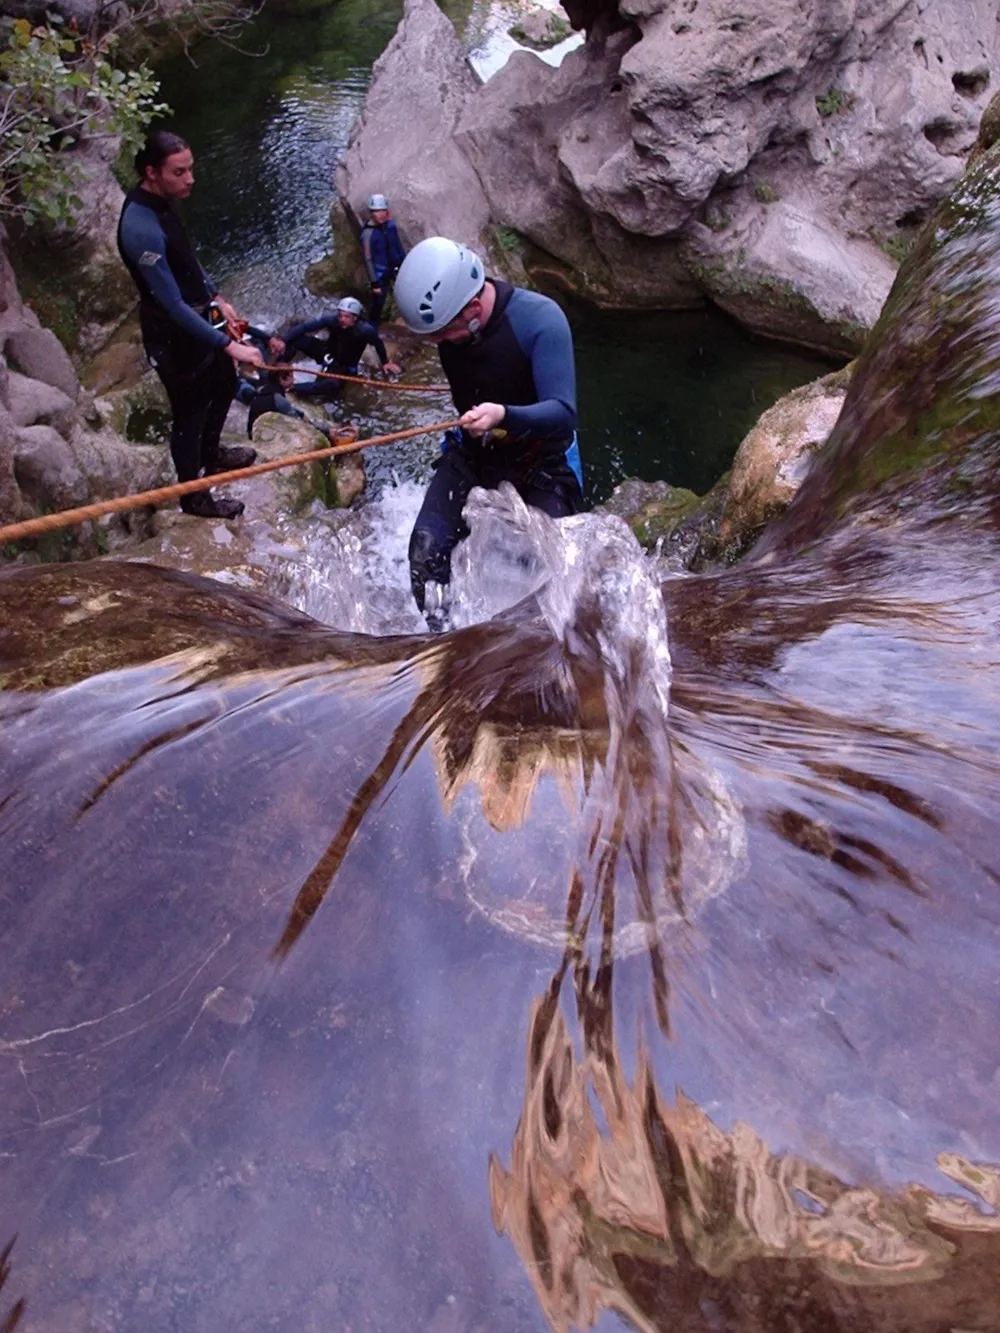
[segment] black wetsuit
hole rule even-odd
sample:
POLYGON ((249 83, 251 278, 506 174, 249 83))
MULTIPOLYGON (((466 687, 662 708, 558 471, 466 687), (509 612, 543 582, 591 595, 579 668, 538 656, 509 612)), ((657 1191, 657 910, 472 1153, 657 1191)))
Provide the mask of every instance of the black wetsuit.
POLYGON ((577 512, 582 502, 580 482, 566 455, 575 452, 576 398, 572 336, 564 313, 552 299, 493 279, 497 297, 488 323, 469 342, 439 344, 440 359, 459 414, 483 402, 497 402, 507 408, 503 424, 483 441, 451 431, 415 523, 408 548, 413 595, 422 610, 426 582, 448 583, 453 549, 469 533, 461 514, 472 487, 494 488, 507 479, 526 502, 556 518, 577 512))
POLYGON ((126 197, 118 224, 118 248, 140 294, 140 326, 146 355, 165 387, 173 414, 170 448, 179 481, 195 479, 202 468, 217 467, 220 434, 238 382, 233 361, 221 350, 232 340, 224 330, 211 327, 205 313, 218 289, 199 264, 184 227, 170 202, 136 185, 126 197))
POLYGON ((278 386, 266 385, 256 391, 250 399, 247 426, 247 435, 252 438, 254 425, 258 417, 266 413, 273 412, 299 419, 305 419, 305 413, 290 403, 278 386))
MULTIPOLYGON (((287 347, 307 355, 320 363, 323 370, 339 374, 358 375, 360 361, 366 347, 373 346, 383 367, 388 359, 386 349, 376 327, 370 323, 360 319, 348 328, 342 327, 335 312, 296 325, 281 336, 287 347), (313 336, 325 329, 328 338, 324 339, 313 336)), ((295 395, 337 398, 343 390, 343 382, 318 379, 305 384, 295 385, 295 395)))

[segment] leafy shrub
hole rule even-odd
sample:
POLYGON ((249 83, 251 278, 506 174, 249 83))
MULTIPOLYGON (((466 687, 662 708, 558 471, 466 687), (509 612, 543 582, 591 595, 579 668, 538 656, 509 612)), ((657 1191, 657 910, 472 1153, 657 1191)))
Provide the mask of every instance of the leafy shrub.
POLYGON ((815 104, 820 117, 827 118, 836 114, 846 114, 854 107, 854 96, 837 87, 833 87, 826 93, 815 97, 815 104))
POLYGON ((156 101, 158 82, 145 64, 128 71, 116 67, 112 59, 118 36, 111 32, 99 38, 83 37, 71 28, 50 24, 33 27, 27 19, 15 19, 7 48, 0 55, 0 216, 19 217, 28 225, 43 219, 56 224, 73 225, 74 211, 81 206, 76 191, 77 172, 71 151, 82 139, 121 137, 126 148, 137 149, 148 121, 169 111, 167 106, 156 101))

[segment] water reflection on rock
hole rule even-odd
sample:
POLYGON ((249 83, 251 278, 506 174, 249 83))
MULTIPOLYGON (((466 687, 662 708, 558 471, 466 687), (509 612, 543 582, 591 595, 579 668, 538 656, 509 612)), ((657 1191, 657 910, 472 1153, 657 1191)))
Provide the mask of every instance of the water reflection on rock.
POLYGON ((332 632, 261 598, 144 566, 51 567, 0 578, 5 680, 0 766, 5 976, 0 1052, 4 1225, 18 1234, 11 1290, 27 1299, 26 1329, 330 1327, 540 1328, 541 1312, 557 1327, 583 1326, 605 1306, 644 1328, 997 1328, 996 1285, 997 874, 991 829, 998 815, 995 617, 967 544, 939 533, 933 569, 915 570, 911 551, 843 554, 866 572, 856 594, 830 583, 835 559, 665 585, 673 658, 669 710, 602 651, 599 601, 557 634, 536 605, 441 638, 365 639, 332 632))
POLYGON ((1000 1331, 1000 1000, 1000 749, 994 282, 1000 239, 994 164, 987 158, 903 271, 883 338, 949 335, 936 356, 893 359, 879 342, 859 367, 830 453, 757 559, 725 572, 663 583, 596 518, 555 533, 510 509, 491 520, 518 525, 549 574, 498 616, 438 638, 337 633, 262 596, 138 564, 49 567, 0 574, 0 928, 0 1234, 5 1301, 25 1300, 24 1330, 512 1330, 582 1327, 615 1310, 639 1329, 752 1333, 1000 1331))

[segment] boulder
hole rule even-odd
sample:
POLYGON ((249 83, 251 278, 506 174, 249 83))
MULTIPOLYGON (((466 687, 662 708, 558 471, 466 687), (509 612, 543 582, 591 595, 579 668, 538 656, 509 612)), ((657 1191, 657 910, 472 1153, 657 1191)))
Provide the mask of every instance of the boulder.
POLYGON ((558 44, 570 34, 570 26, 565 17, 551 9, 540 6, 536 6, 526 10, 509 30, 510 36, 522 44, 533 49, 543 50, 558 44))
POLYGON ((23 506, 15 472, 15 456, 18 428, 10 413, 0 407, 0 523, 7 524, 15 521, 21 517, 23 506))
POLYGON ((14 445, 14 469, 17 482, 22 493, 37 509, 54 510, 77 506, 88 502, 89 492, 86 478, 70 446, 52 426, 35 425, 17 429, 14 445))
POLYGON ((853 368, 848 367, 790 392, 767 410, 742 442, 735 456, 718 533, 719 546, 734 554, 745 550, 755 541, 765 525, 785 511, 804 481, 814 457, 830 437, 844 404, 853 368))
POLYGON ((115 432, 104 427, 94 430, 77 426, 68 440, 77 464, 85 476, 91 498, 95 500, 140 492, 176 481, 169 451, 164 445, 129 444, 115 432))
POLYGON ((475 171, 452 137, 460 111, 479 85, 467 64, 454 28, 433 0, 406 0, 403 18, 395 34, 374 67, 372 84, 335 179, 340 199, 355 221, 367 216, 367 196, 376 190, 387 194, 402 235, 411 244, 429 234, 448 235, 482 250, 490 211, 475 171))
POLYGON ((614 514, 629 524, 641 544, 649 550, 662 537, 668 536, 699 504, 700 498, 690 490, 674 486, 663 480, 649 482, 636 478, 629 478, 617 486, 607 501, 595 508, 599 511, 614 514))
POLYGON ((123 193, 112 170, 120 149, 119 139, 112 137, 83 140, 63 157, 77 201, 71 225, 36 227, 20 238, 15 258, 22 295, 38 314, 42 324, 56 332, 68 349, 88 356, 106 341, 108 336, 137 301, 135 288, 117 253, 116 233, 123 193))
POLYGON ((75 412, 73 400, 60 390, 40 380, 31 378, 8 370, 4 399, 17 425, 21 427, 39 424, 52 425, 63 437, 67 437, 75 422, 75 412))
POLYGON ((554 68, 529 51, 515 52, 501 69, 465 106, 454 136, 485 189, 492 221, 525 237, 541 254, 524 256, 529 270, 549 270, 553 259, 561 270, 565 284, 602 305, 690 306, 699 302, 699 290, 681 261, 676 241, 654 241, 630 231, 598 206, 600 169, 614 147, 619 118, 625 111, 622 96, 611 91, 622 55, 635 38, 623 31, 597 51, 579 47, 554 68))
POLYGON ((4 315, 19 314, 23 305, 19 292, 16 277, 8 255, 9 239, 5 228, 0 223, 0 316, 4 315))
POLYGON ((55 334, 46 328, 18 327, 4 337, 3 351, 9 362, 25 376, 40 381, 57 389, 74 401, 79 390, 79 382, 71 359, 55 334))
POLYGON ((697 223, 691 225, 683 252, 690 269, 714 302, 756 333, 785 339, 835 355, 859 352, 869 331, 873 328, 895 277, 895 265, 873 241, 845 234, 829 222, 810 200, 799 198, 778 201, 748 209, 739 225, 721 234, 697 223))

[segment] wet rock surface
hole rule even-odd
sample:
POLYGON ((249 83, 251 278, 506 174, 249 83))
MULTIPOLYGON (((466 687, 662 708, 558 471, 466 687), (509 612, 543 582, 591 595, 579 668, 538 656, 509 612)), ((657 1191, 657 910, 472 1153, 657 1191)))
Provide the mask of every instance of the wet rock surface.
POLYGON ((151 565, 109 562, 0 571, 0 905, 5 951, 0 1013, 0 1221, 16 1241, 0 1262, 3 1314, 20 1299, 31 1333, 83 1328, 256 1332, 269 1328, 564 1330, 618 1317, 636 1329, 709 1333, 1000 1331, 1000 1133, 997 1128, 1000 766, 996 408, 1000 158, 993 149, 953 194, 902 269, 875 338, 857 364, 838 422, 784 517, 737 566, 664 581, 618 516, 582 515, 556 526, 499 493, 477 500, 470 543, 495 552, 486 528, 518 539, 503 576, 529 590, 484 622, 439 635, 352 635, 326 627, 264 595, 151 565))

